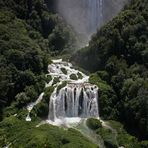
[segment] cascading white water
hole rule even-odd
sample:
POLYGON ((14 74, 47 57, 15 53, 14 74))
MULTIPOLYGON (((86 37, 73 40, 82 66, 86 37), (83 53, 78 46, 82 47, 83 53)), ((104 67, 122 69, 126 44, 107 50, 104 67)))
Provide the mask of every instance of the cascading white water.
MULTIPOLYGON (((54 90, 51 95, 49 99, 49 112, 47 121, 51 124, 58 125, 65 124, 65 122, 73 122, 80 121, 81 118, 95 117, 99 117, 98 100, 98 89, 96 85, 93 85, 88 82, 90 78, 83 73, 78 70, 76 70, 73 68, 71 63, 65 62, 64 63, 61 59, 59 60, 53 60, 53 63, 48 66, 48 72, 47 76, 50 75, 52 79, 49 83, 44 86, 49 87, 54 87, 54 90), (64 83, 65 81, 66 85, 59 89, 58 87, 64 83), (72 77, 73 74, 76 78, 74 80, 72 77), (54 81, 55 79, 59 80, 55 83, 54 81)), ((30 113, 34 106, 38 104, 43 99, 44 93, 42 93, 39 97, 36 102, 29 104, 27 108, 29 112, 30 113)), ((26 117, 26 121, 32 121, 28 113, 28 116, 26 117)))
POLYGON ((81 72, 72 68, 72 64, 67 62, 62 62, 62 60, 54 60, 52 64, 48 67, 49 74, 52 76, 52 80, 53 80, 58 77, 59 78, 59 82, 53 85, 56 87, 51 95, 49 103, 49 112, 48 119, 49 123, 56 122, 57 122, 61 124, 61 122, 66 120, 63 119, 78 118, 98 117, 99 116, 98 109, 98 90, 97 86, 88 83, 89 77, 84 74, 81 72), (67 84, 67 85, 62 88, 58 91, 58 86, 65 82, 66 80, 67 84), (77 80, 73 80, 70 75, 75 75, 78 79, 77 80), (65 75, 62 71, 62 69, 65 69, 66 73, 65 75), (81 78, 78 78, 78 73, 80 76, 81 74, 81 78))
POLYGON ((97 87, 90 84, 68 84, 67 86, 61 89, 57 95, 56 94, 54 91, 53 95, 55 96, 51 96, 51 98, 49 108, 49 114, 48 119, 53 121, 57 118, 66 117, 79 117, 83 118, 92 117, 98 117, 98 111, 97 94, 98 90, 97 87))

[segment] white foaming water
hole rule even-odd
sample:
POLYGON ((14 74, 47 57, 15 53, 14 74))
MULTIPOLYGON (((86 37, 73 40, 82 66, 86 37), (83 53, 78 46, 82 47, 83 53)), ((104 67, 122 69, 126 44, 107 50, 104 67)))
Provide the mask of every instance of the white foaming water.
MULTIPOLYGON (((49 99, 49 111, 48 118, 46 122, 50 124, 67 126, 72 125, 79 123, 82 118, 95 117, 99 117, 98 106, 98 89, 96 85, 93 85, 88 82, 90 78, 83 73, 73 68, 71 63, 65 62, 61 59, 57 60, 54 60, 52 61, 53 63, 48 66, 48 72, 47 76, 50 75, 52 79, 49 83, 45 85, 45 87, 49 87, 53 86, 54 90, 51 95, 49 99), (64 83, 66 84, 60 90, 59 87, 64 83), (58 82, 53 81, 58 78, 58 82), (75 81, 74 79, 73 77, 75 77, 75 81)), ((33 103, 29 104, 27 108, 29 112, 27 118, 26 116, 26 121, 31 121, 30 115, 29 115, 34 106, 38 104, 43 99, 44 93, 42 93, 39 97, 35 103, 33 103)))
POLYGON ((30 113, 34 106, 41 102, 43 98, 44 93, 41 93, 37 100, 36 101, 31 103, 27 106, 28 114, 26 118, 26 121, 31 121, 30 114, 30 113))

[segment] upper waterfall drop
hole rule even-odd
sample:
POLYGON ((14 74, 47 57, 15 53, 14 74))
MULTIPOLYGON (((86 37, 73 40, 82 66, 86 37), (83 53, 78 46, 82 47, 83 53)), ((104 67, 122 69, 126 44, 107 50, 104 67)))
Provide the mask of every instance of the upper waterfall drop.
POLYGON ((103 20, 103 0, 66 0, 57 0, 57 10, 63 17, 67 22, 69 24, 74 28, 77 33, 82 34, 85 36, 89 36, 93 34, 101 25, 103 20))
POLYGON ((89 41, 93 33, 95 33, 106 23, 117 15, 121 10, 126 3, 128 3, 128 0, 56 0, 55 8, 58 13, 63 17, 67 24, 69 24, 73 29, 76 33, 80 41, 79 46, 85 46, 89 41))
MULTIPOLYGON (((85 74, 78 70, 74 69, 71 63, 62 61, 62 59, 58 59, 60 60, 53 60, 51 64, 48 67, 48 72, 47 76, 51 76, 51 80, 47 85, 46 83, 45 87, 53 87, 54 89, 49 99, 49 111, 47 121, 48 123, 56 125, 64 125, 70 122, 75 122, 79 121, 83 118, 95 117, 99 117, 98 95, 98 87, 95 85, 89 83, 89 76, 86 76, 85 74), (55 82, 55 79, 59 81, 55 82)), ((39 97, 36 102, 30 103, 27 108, 29 112, 26 118, 26 121, 31 121, 30 114, 30 113, 34 106, 41 102, 44 98, 44 93, 42 93, 39 97)))
POLYGON ((88 19, 89 23, 88 30, 91 34, 95 32, 96 32, 97 28, 98 28, 100 27, 103 20, 103 0, 89 0, 88 3, 88 10, 87 8, 88 14, 88 19))

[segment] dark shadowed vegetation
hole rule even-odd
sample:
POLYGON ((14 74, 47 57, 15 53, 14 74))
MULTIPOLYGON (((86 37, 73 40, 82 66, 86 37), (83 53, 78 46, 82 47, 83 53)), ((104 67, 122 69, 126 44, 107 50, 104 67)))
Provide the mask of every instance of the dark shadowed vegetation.
POLYGON ((3 110, 6 106, 10 106, 13 101, 13 107, 15 106, 20 109, 20 108, 24 107, 27 103, 37 99, 38 95, 44 90, 45 82, 49 80, 44 76, 47 71, 47 66, 50 62, 51 57, 62 52, 66 48, 72 49, 74 47, 75 39, 74 34, 70 27, 66 26, 64 22, 54 11, 53 2, 55 1, 49 0, 50 1, 38 0, 1 0, 0 3, 0 80, 1 78, 0 87, 0 118, 2 119, 3 110))
POLYGON ((111 21, 101 28, 92 38, 90 42, 88 47, 83 48, 76 53, 73 60, 82 67, 87 70, 95 73, 90 77, 90 81, 98 85, 100 89, 99 97, 100 113, 101 117, 107 119, 111 119, 120 120, 125 126, 129 132, 135 135, 141 139, 148 139, 148 74, 148 11, 148 5, 147 0, 131 0, 131 1, 120 14, 111 21))

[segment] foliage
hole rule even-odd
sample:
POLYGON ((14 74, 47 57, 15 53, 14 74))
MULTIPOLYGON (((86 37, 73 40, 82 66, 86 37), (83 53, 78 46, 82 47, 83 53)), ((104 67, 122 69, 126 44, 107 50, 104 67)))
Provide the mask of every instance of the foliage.
POLYGON ((93 36, 91 42, 90 40, 89 46, 82 49, 78 51, 76 55, 74 55, 74 60, 86 69, 90 71, 95 71, 99 69, 104 69, 106 62, 109 58, 110 56, 114 55, 118 57, 118 58, 122 58, 126 60, 129 65, 133 64, 136 62, 140 64, 148 65, 147 64, 147 59, 146 61, 147 53, 147 10, 148 5, 146 1, 147 0, 132 0, 131 4, 116 17, 111 21, 104 26, 93 36))
POLYGON ((79 72, 77 73, 78 79, 82 79, 83 77, 81 73, 79 72))
POLYGON ((66 76, 67 74, 67 70, 65 68, 61 68, 61 70, 66 76))
POLYGON ((136 148, 141 148, 140 146, 140 142, 138 142, 138 141, 135 137, 128 134, 123 127, 124 126, 120 123, 115 121, 109 121, 110 126, 114 129, 115 129, 117 133, 117 138, 116 136, 117 141, 120 146, 123 146, 127 148, 135 147, 136 148))
POLYGON ((46 78, 46 82, 49 83, 52 79, 53 78, 49 75, 47 75, 46 78))
POLYGON ((0 80, 1 78, 0 87, 0 121, 2 118, 3 110, 6 106, 10 106, 12 102, 17 102, 15 107, 20 108, 30 102, 34 101, 43 90, 45 86, 45 82, 50 81, 50 78, 44 76, 47 71, 47 67, 49 63, 51 63, 50 57, 54 55, 61 52, 65 48, 71 48, 75 42, 75 38, 71 28, 66 25, 62 19, 55 13, 53 7, 49 4, 55 5, 53 0, 46 1, 42 0, 33 0, 29 1, 23 0, 1 0, 0 3, 0 66, 0 80))
POLYGON ((0 14, 1 20, 0 24, 1 28, 0 33, 0 43, 1 41, 0 48, 1 53, 0 60, 0 73, 1 77, 0 88, 0 100, 1 104, 0 110, 1 108, 2 110, 5 105, 10 105, 10 103, 16 99, 17 102, 18 100, 18 108, 22 107, 23 104, 31 99, 29 95, 29 89, 31 89, 33 95, 31 97, 34 99, 40 92, 40 87, 43 83, 45 84, 44 80, 41 78, 41 74, 44 72, 47 67, 46 60, 48 59, 48 55, 45 55, 45 54, 37 43, 29 37, 27 29, 27 24, 24 22, 16 18, 14 14, 9 12, 9 11, 0 10, 0 14), (22 101, 20 96, 23 96, 24 102, 22 101))
POLYGON ((147 70, 148 63, 148 59, 147 55, 148 51, 148 32, 148 4, 146 0, 131 0, 127 6, 120 12, 118 16, 101 28, 92 38, 88 46, 78 51, 72 58, 74 62, 75 62, 85 69, 96 73, 91 75, 90 81, 98 86, 100 90, 99 95, 99 109, 101 108, 100 114, 102 118, 108 119, 112 119, 116 120, 121 121, 129 132, 139 138, 139 140, 144 140, 148 139, 148 111, 147 113, 148 107, 147 101, 148 91, 148 68, 147 70))
POLYGON ((63 81, 62 84, 57 87, 57 93, 59 93, 59 91, 67 85, 67 81, 63 81))
MULTIPOLYGON (((38 117, 42 119, 47 119, 49 111, 49 102, 47 100, 43 99, 42 101, 35 106, 34 107, 30 114, 31 118, 36 119, 38 117)), ((48 98, 49 100, 51 99, 49 98, 48 98)))
POLYGON ((11 147, 22 147, 26 148, 33 147, 47 147, 52 148, 56 147, 63 148, 68 148, 72 147, 77 148, 77 147, 88 148, 96 148, 97 146, 85 138, 82 134, 77 131, 73 129, 63 130, 65 129, 61 128, 45 124, 38 127, 35 126, 40 123, 38 122, 40 121, 28 122, 23 121, 25 120, 20 120, 16 118, 18 117, 10 116, 12 117, 6 118, 0 123, 0 146, 4 148, 5 144, 10 144, 11 147))
POLYGON ((46 99, 45 100, 50 98, 51 94, 54 90, 54 87, 52 86, 50 87, 46 87, 44 90, 44 96, 42 96, 46 99))
POLYGON ((117 97, 114 91, 110 85, 109 85, 104 81, 100 78, 99 73, 100 72, 96 72, 96 73, 90 75, 89 82, 98 86, 99 90, 98 90, 99 106, 99 113, 101 117, 107 119, 111 119, 114 114, 115 114, 113 110, 114 107, 117 100, 117 97))
POLYGON ((49 105, 50 97, 53 91, 54 91, 54 87, 50 86, 52 87, 48 87, 44 89, 44 93, 43 98, 40 103, 39 103, 33 107, 33 109, 30 114, 31 118, 35 119, 39 117, 39 118, 43 119, 47 119, 49 111, 49 105))
POLYGON ((142 141, 141 143, 141 147, 143 148, 147 148, 148 146, 148 141, 142 141))
POLYGON ((100 135, 104 142, 104 144, 106 147, 107 148, 118 148, 115 137, 114 136, 111 130, 106 128, 99 128, 101 129, 97 129, 96 132, 99 136, 100 135))
POLYGON ((70 79, 75 80, 77 80, 78 79, 76 74, 71 74, 70 77, 70 79))
POLYGON ((58 77, 54 77, 54 79, 52 85, 57 84, 59 81, 60 83, 60 78, 58 77))
POLYGON ((90 119, 87 119, 86 123, 89 128, 93 130, 97 130, 97 129, 102 127, 102 123, 97 119, 93 118, 88 118, 90 119))

